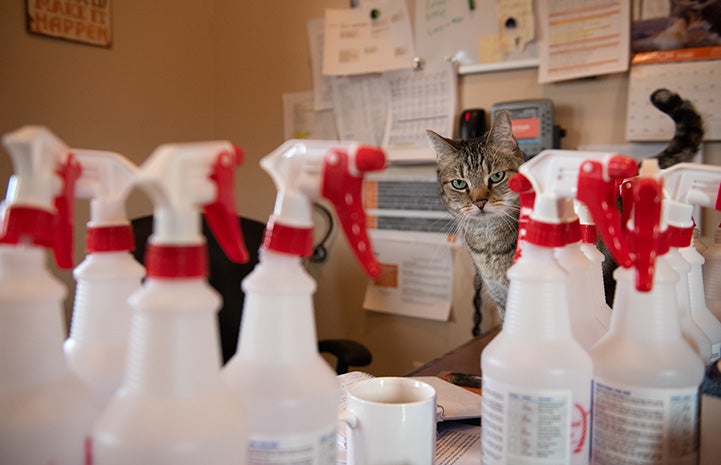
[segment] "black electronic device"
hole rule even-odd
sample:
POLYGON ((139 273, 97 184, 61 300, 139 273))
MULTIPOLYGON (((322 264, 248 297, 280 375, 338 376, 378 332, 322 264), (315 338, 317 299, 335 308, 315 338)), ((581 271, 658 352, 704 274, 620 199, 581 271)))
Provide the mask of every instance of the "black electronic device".
POLYGON ((531 100, 524 100, 500 102, 493 105, 491 111, 491 122, 502 108, 508 111, 511 118, 514 135, 527 160, 545 149, 560 148, 560 138, 565 135, 562 129, 554 125, 554 105, 550 99, 535 99, 531 100))
POLYGON ((459 138, 465 140, 480 137, 486 132, 486 112, 482 109, 468 109, 461 112, 459 123, 459 138))

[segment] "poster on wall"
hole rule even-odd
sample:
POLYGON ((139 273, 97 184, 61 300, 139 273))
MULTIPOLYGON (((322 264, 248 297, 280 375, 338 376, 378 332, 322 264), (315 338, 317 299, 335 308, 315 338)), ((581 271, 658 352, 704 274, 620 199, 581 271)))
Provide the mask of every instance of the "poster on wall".
POLYGON ((721 0, 707 0, 702 2, 659 0, 646 0, 633 9, 632 36, 632 64, 678 62, 717 59, 721 58, 721 0))
POLYGON ((111 0, 87 0, 82 2, 75 0, 26 0, 26 13, 27 29, 29 33, 35 34, 97 46, 109 48, 112 43, 111 0))

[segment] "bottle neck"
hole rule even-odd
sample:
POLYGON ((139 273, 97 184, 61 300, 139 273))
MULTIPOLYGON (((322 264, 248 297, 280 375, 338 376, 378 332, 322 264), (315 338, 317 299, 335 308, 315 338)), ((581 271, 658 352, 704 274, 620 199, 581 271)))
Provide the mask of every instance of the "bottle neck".
POLYGON ((0 340, 0 370, 3 374, 0 378, 0 388, 25 388, 47 382, 68 374, 63 353, 63 341, 65 333, 64 314, 61 303, 67 292, 63 284, 46 269, 46 249, 33 246, 28 247, 0 245, 0 326, 2 333, 0 340))
POLYGON ((88 255, 85 259, 74 271, 74 276, 77 282, 70 338, 78 343, 89 343, 101 346, 126 347, 132 311, 128 301, 129 296, 141 287, 141 280, 146 271, 128 252, 100 252, 88 255))
POLYGON ((221 360, 216 313, 220 305, 220 298, 204 279, 169 280, 159 279, 147 279, 141 290, 131 295, 130 300, 135 312, 129 340, 127 373, 124 387, 130 392, 161 396, 190 396, 216 389, 219 382, 221 360))
POLYGON ((565 282, 566 274, 555 259, 553 248, 540 246, 525 241, 522 245, 523 253, 519 259, 509 270, 508 274, 510 281, 509 293, 506 306, 506 315, 503 326, 503 333, 525 337, 547 339, 560 339, 571 338, 566 286, 565 282))
POLYGON ((622 337, 637 340, 657 341, 662 340, 672 340, 680 338, 681 334, 675 288, 678 275, 662 260, 657 260, 653 286, 651 290, 647 292, 638 291, 635 287, 635 269, 617 268, 614 274, 617 284, 609 333, 622 337))
POLYGON ((312 296, 316 286, 314 281, 302 266, 300 258, 266 249, 261 249, 261 261, 254 270, 242 283, 245 299, 237 355, 239 359, 258 363, 277 364, 290 363, 317 357, 317 341, 312 296))

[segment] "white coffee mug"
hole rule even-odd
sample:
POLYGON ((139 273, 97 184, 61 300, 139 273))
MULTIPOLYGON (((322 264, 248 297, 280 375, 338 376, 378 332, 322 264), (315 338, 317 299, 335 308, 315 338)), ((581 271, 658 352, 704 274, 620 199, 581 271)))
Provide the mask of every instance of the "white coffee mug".
POLYGON ((346 410, 342 412, 339 418, 349 426, 346 437, 347 445, 347 465, 434 465, 436 434, 436 390, 428 384, 411 378, 391 377, 377 377, 355 383, 348 388, 346 400, 346 410))

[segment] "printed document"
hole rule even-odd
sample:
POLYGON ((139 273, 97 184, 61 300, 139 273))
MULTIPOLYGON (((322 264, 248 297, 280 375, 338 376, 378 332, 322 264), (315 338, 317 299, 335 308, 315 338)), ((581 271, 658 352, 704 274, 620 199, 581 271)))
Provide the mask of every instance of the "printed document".
POLYGON ((539 20, 542 30, 540 46, 539 82, 544 83, 625 71, 629 68, 630 48, 630 0, 609 1, 605 0, 556 0, 539 2, 539 20))

